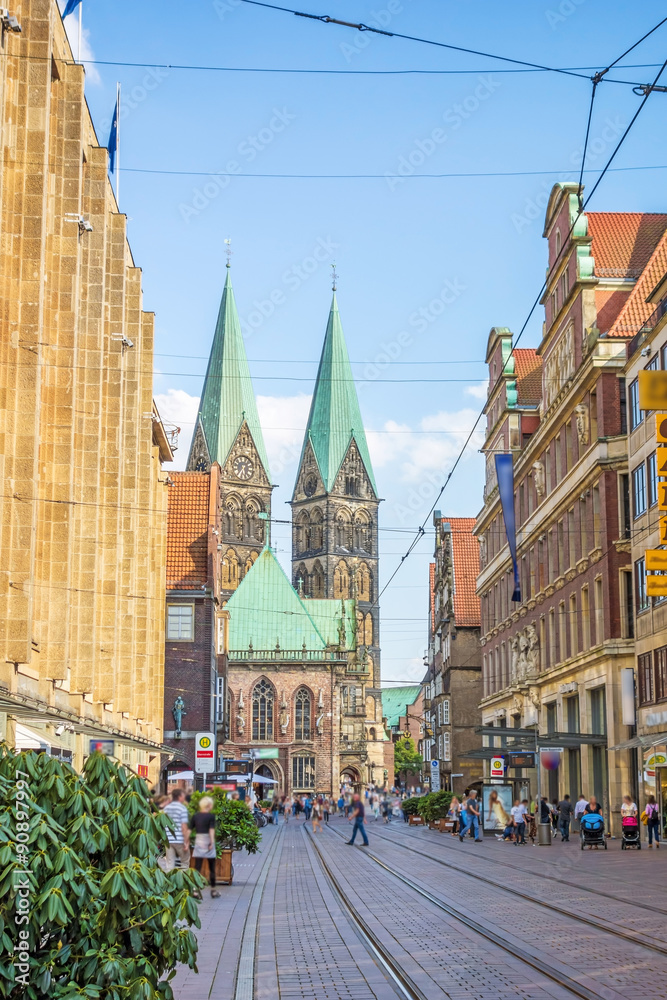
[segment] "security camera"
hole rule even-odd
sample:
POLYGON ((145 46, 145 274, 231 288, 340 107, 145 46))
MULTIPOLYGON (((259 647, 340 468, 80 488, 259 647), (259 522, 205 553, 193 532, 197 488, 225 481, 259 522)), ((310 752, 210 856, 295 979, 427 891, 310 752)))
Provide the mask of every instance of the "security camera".
POLYGON ((8 8, 0 7, 0 23, 3 29, 17 33, 21 33, 22 29, 16 17, 9 14, 8 8))
POLYGON ((65 729, 65 728, 64 724, 61 724, 56 727, 55 726, 54 732, 56 736, 60 736, 64 733, 65 729))
POLYGON ((651 353, 651 348, 649 347, 645 347, 641 352, 641 356, 644 357, 649 357, 651 353))

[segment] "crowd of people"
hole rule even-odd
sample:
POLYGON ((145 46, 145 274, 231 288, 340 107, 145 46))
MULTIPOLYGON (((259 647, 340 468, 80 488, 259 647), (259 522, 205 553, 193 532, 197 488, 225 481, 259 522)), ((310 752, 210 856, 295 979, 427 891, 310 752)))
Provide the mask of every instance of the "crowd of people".
MULTIPOLYGON (((338 814, 343 816, 347 819, 351 818, 356 808, 356 794, 346 787, 342 789, 338 797, 318 795, 277 795, 262 809, 272 823, 278 823, 281 818, 287 823, 291 817, 295 819, 303 815, 306 822, 312 820, 317 829, 321 829, 321 821, 328 823, 331 816, 338 814)), ((407 819, 401 808, 402 802, 408 797, 407 793, 400 793, 394 790, 387 792, 371 788, 365 790, 362 803, 365 813, 377 821, 388 823, 393 819, 407 819)))

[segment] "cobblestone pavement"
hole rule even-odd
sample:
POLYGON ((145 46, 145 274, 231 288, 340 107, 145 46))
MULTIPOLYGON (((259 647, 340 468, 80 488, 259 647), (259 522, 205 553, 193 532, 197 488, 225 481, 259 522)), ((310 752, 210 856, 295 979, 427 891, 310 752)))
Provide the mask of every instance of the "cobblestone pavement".
POLYGON ((661 938, 666 914, 667 852, 621 852, 619 842, 611 842, 609 851, 581 852, 576 841, 547 848, 517 848, 488 837, 482 845, 462 844, 448 835, 404 825, 369 822, 370 850, 344 845, 351 827, 336 817, 328 831, 314 837, 300 821, 263 829, 262 852, 255 856, 235 855, 235 885, 221 888, 222 897, 213 901, 206 890, 201 908, 199 975, 181 971, 174 981, 176 1000, 299 1000, 306 997, 327 1000, 392 1000, 397 996, 440 998, 563 1000, 574 995, 619 1000, 630 992, 648 993, 656 1000, 667 1000, 667 945, 661 938), (351 918, 350 905, 377 945, 404 972, 407 990, 395 984, 383 959, 351 918), (557 909, 546 909, 537 902, 543 899, 557 909), (571 917, 579 913, 587 923, 571 917))

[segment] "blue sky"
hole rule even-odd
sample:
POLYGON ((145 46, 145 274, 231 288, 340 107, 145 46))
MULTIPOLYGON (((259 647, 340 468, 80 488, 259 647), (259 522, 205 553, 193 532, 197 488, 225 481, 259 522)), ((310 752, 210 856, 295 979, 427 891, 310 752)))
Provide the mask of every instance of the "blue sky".
MULTIPOLYGON (((356 31, 230 0, 162 1, 127 6, 83 0, 85 52, 100 60, 274 69, 468 71, 390 75, 212 72, 89 65, 85 90, 101 142, 106 142, 118 79, 122 87, 120 200, 136 262, 143 268, 144 307, 156 312, 155 392, 165 417, 182 426, 178 468, 185 460, 224 279, 224 238, 232 236, 234 285, 274 474, 274 518, 286 517, 309 399, 329 310, 332 260, 339 271, 338 298, 381 494, 381 576, 386 581, 428 509, 483 402, 484 356, 489 329, 500 324, 518 331, 545 275, 546 253, 541 234, 547 195, 555 180, 576 179, 591 90, 589 81, 548 73, 503 73, 506 63, 356 31), (281 179, 241 174, 364 174, 380 174, 378 179, 281 179), (420 174, 546 171, 540 176, 425 178, 420 174), (139 170, 194 171, 204 176, 143 173, 139 170)), ((652 1, 632 9, 617 0, 533 0, 509 5, 413 0, 298 0, 299 9, 555 66, 602 68, 664 16, 664 6, 652 1)), ((429 531, 382 598, 383 675, 388 679, 419 679, 426 637, 428 563, 433 541, 429 531)), ((608 173, 590 207, 600 210, 665 211, 665 169, 608 173)), ((591 131, 590 167, 601 168, 640 102, 629 87, 609 83, 599 87, 591 131)), ((666 165, 666 94, 653 94, 613 166, 619 167, 666 165)), ((438 506, 446 514, 474 517, 482 505, 482 465, 477 437, 438 506)), ((660 64, 667 53, 667 24, 626 59, 629 64, 660 64)), ((639 82, 651 81, 656 69, 633 67, 609 75, 639 82)), ((282 560, 289 564, 289 528, 277 524, 273 537, 282 560)), ((536 312, 521 344, 535 347, 543 317, 536 312)), ((69 18, 68 31, 76 48, 76 18, 69 18)))

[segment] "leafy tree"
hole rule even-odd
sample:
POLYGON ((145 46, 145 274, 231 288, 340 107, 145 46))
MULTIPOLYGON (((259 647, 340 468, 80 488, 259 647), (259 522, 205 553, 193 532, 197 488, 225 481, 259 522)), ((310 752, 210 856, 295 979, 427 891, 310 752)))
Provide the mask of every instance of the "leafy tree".
POLYGON ((223 790, 216 788, 209 791, 193 793, 189 805, 190 816, 197 812, 199 802, 205 794, 214 800, 213 813, 216 819, 216 853, 219 858, 223 849, 239 850, 244 848, 250 853, 256 853, 261 839, 261 835, 255 822, 252 812, 245 802, 238 800, 229 800, 223 790))
POLYGON ((418 812, 425 822, 432 822, 442 818, 446 818, 453 795, 452 791, 441 791, 427 794, 419 799, 418 812))
POLYGON ((180 962, 196 970, 197 941, 190 927, 200 926, 197 904, 191 893, 205 883, 197 873, 180 869, 166 874, 157 864, 170 821, 151 801, 145 782, 98 752, 88 758, 80 775, 69 764, 33 751, 18 753, 1 744, 0 748, 0 997, 15 1000, 171 1000, 173 993, 170 983, 180 962))
POLYGON ((414 741, 409 735, 401 738, 394 744, 395 758, 395 770, 397 774, 401 775, 409 773, 419 773, 423 767, 423 760, 421 755, 417 752, 414 741))

